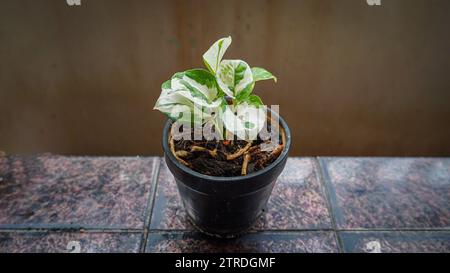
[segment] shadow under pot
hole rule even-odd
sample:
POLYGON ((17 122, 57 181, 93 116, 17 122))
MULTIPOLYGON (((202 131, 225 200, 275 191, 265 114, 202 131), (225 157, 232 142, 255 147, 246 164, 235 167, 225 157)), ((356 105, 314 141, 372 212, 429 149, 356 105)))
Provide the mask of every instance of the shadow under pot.
POLYGON ((220 237, 233 237, 249 229, 264 211, 273 188, 278 177, 285 166, 291 142, 290 130, 284 120, 271 110, 271 116, 278 118, 282 135, 283 149, 277 158, 270 164, 259 170, 243 176, 219 177, 202 174, 193 170, 181 163, 173 153, 169 143, 172 121, 168 120, 164 127, 162 143, 166 164, 174 177, 184 206, 188 216, 195 227, 205 234, 220 237))

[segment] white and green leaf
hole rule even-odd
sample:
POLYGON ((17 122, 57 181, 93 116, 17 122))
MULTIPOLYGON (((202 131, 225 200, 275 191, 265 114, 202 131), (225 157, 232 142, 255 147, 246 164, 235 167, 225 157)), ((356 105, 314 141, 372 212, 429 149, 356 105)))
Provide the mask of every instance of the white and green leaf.
POLYGON ((276 82, 277 82, 277 78, 271 73, 265 69, 263 68, 257 67, 253 67, 252 70, 253 77, 254 81, 268 80, 272 79, 276 82))
POLYGON ((226 129, 241 139, 250 140, 256 139, 258 134, 264 126, 266 119, 266 112, 264 107, 256 107, 245 102, 235 107, 227 106, 221 113, 221 118, 226 129))
POLYGON ((256 95, 253 94, 246 97, 246 98, 241 101, 244 102, 249 103, 247 104, 257 107, 265 106, 264 105, 260 97, 256 95))
POLYGON ((232 41, 230 36, 215 42, 203 56, 203 60, 208 70, 200 69, 194 69, 177 73, 169 80, 163 83, 161 87, 161 94, 156 103, 154 108, 164 113, 174 121, 189 122, 196 124, 201 123, 202 125, 211 122, 221 134, 222 124, 227 131, 231 132, 239 138, 247 140, 255 139, 263 127, 266 121, 266 110, 260 98, 252 93, 256 81, 273 79, 276 83, 276 77, 266 70, 258 67, 251 68, 247 63, 241 60, 222 60, 225 53, 232 41), (229 96, 232 100, 232 105, 228 106, 225 96, 229 96))
POLYGON ((214 108, 220 106, 221 100, 217 99, 218 92, 217 87, 214 76, 206 70, 196 69, 183 72, 177 73, 172 77, 171 82, 171 89, 176 90, 178 94, 186 98, 198 106, 209 108, 214 108))
POLYGON ((162 89, 161 94, 156 103, 154 108, 166 114, 170 119, 174 120, 197 123, 202 122, 207 119, 211 119, 211 115, 202 110, 206 108, 214 110, 220 106, 223 102, 222 98, 217 96, 218 92, 214 76, 205 70, 196 69, 178 73, 173 76, 171 80, 164 82, 161 87, 162 89))
POLYGON ((223 60, 220 64, 216 76, 217 83, 220 89, 227 95, 233 98, 239 97, 241 92, 247 95, 250 94, 253 88, 254 84, 252 71, 249 65, 245 62, 241 60, 223 60))
POLYGON ((227 49, 230 45, 232 41, 231 37, 230 36, 228 37, 222 38, 217 41, 205 52, 203 56, 203 60, 206 66, 211 73, 216 74, 217 71, 220 63, 227 49))

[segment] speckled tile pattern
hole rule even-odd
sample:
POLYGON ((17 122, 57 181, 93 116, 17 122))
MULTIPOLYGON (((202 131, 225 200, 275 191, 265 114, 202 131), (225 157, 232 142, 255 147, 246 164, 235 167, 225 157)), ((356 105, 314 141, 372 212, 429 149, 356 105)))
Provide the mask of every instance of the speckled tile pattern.
POLYGON ((59 233, 37 232, 0 232, 0 253, 110 253, 139 252, 142 235, 139 233, 87 233, 69 232, 59 233))
POLYGON ((43 156, 6 156, 0 157, 0 227, 59 227, 106 228, 143 228, 147 211, 148 200, 150 195, 153 158, 69 157, 47 155, 43 156))
POLYGON ((321 162, 326 170, 326 181, 329 189, 333 210, 338 228, 348 229, 357 228, 450 228, 450 159, 446 158, 322 158, 321 162))
POLYGON ((249 231, 238 238, 230 239, 211 238, 198 232, 188 221, 173 177, 162 158, 152 157, 70 157, 47 154, 30 156, 6 155, 0 151, 0 252, 204 252, 255 252, 450 252, 450 158, 289 158, 284 171, 279 177, 268 203, 267 210, 249 231))
POLYGON ((323 229, 332 228, 331 220, 322 186, 319 180, 319 169, 315 158, 289 158, 285 168, 276 183, 267 206, 267 211, 256 224, 254 228, 258 230, 273 229, 281 230, 288 229, 294 229, 298 230, 305 229, 323 229))
MULTIPOLYGON (((323 192, 322 186, 319 180, 318 167, 314 158, 289 158, 283 172, 278 179, 268 203, 267 210, 257 222, 252 230, 259 230, 274 229, 278 230, 289 229, 315 229, 313 228, 331 229, 331 218, 327 208, 326 201, 323 192)), ((155 200, 155 207, 151 224, 151 229, 156 229, 169 230, 173 229, 180 230, 190 230, 194 229, 186 217, 184 209, 178 193, 177 187, 173 177, 164 162, 162 162, 158 181, 158 187, 155 200)))
POLYGON ((340 235, 342 241, 346 252, 368 253, 427 253, 450 252, 450 231, 446 232, 428 231, 404 231, 402 232, 341 232, 340 235))
POLYGON ((187 218, 174 178, 163 159, 161 161, 156 192, 153 210, 150 225, 150 229, 171 230, 193 230, 194 228, 187 218))
POLYGON ((197 233, 154 233, 149 235, 147 248, 147 252, 180 253, 190 252, 201 253, 241 253, 245 252, 256 253, 327 253, 338 252, 336 240, 333 232, 302 232, 294 233, 288 232, 280 233, 264 232, 262 233, 252 233, 240 238, 224 240, 218 239, 211 239, 197 233))

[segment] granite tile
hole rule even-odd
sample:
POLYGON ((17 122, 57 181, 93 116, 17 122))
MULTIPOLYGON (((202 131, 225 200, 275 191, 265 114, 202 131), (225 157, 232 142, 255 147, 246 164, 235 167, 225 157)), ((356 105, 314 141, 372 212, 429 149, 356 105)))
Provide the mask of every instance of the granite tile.
POLYGON ((306 231, 304 232, 273 232, 251 233, 241 237, 233 239, 217 239, 206 237, 196 232, 174 233, 150 233, 147 244, 146 252, 171 253, 306 253, 310 253, 314 252, 323 253, 338 252, 337 244, 334 232, 320 232, 306 231))
POLYGON ((339 233, 345 252, 352 252, 385 253, 427 253, 450 252, 450 232, 426 231, 405 231, 401 232, 341 232, 339 233))
POLYGON ((83 228, 143 228, 146 215, 148 202, 151 186, 151 178, 154 158, 71 157, 51 155, 41 156, 0 156, 0 227, 5 228, 30 227, 83 228))
POLYGON ((161 161, 157 185, 150 225, 150 229, 171 230, 193 230, 194 228, 187 218, 174 178, 167 166, 163 158, 161 161))
POLYGON ((289 158, 284 170, 277 180, 267 206, 267 212, 263 214, 253 228, 257 230, 274 229, 278 230, 295 229, 332 229, 331 220, 322 186, 319 180, 319 169, 316 160, 312 158, 289 158))
POLYGON ((139 252, 140 245, 142 237, 142 233, 73 233, 69 232, 61 233, 39 232, 0 232, 0 253, 99 253, 109 253, 139 252))
POLYGON ((325 168, 326 181, 329 188, 331 202, 336 219, 337 227, 342 229, 367 228, 450 228, 450 159, 444 158, 324 158, 320 160, 325 168))
MULTIPOLYGON (((314 158, 289 158, 286 165, 285 169, 277 181, 271 196, 269 200, 267 210, 257 222, 252 230, 263 230, 272 229, 276 230, 297 229, 312 229, 317 228, 326 229, 331 228, 331 222, 330 215, 328 211, 321 184, 318 179, 318 167, 314 158)), ((173 177, 166 165, 164 161, 162 161, 158 182, 150 229, 173 230, 192 230, 193 228, 187 218, 179 196, 177 187, 173 177)))

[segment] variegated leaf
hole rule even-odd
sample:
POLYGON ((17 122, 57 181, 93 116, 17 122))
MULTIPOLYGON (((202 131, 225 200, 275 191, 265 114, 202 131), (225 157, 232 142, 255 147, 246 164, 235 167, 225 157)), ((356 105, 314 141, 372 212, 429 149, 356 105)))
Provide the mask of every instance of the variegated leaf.
POLYGON ((204 119, 209 117, 203 115, 200 109, 193 104, 193 102, 182 96, 175 91, 171 90, 163 90, 160 96, 155 105, 154 109, 158 110, 167 115, 171 120, 175 121, 177 120, 183 122, 192 122, 197 124, 201 124, 203 119, 204 119))
POLYGON ((276 83, 277 82, 277 78, 268 71, 263 68, 257 67, 253 67, 252 70, 253 78, 255 82, 257 81, 273 79, 276 83))
POLYGON ((249 104, 254 106, 259 107, 263 106, 263 103, 260 97, 256 95, 253 94, 248 96, 241 102, 245 102, 249 104))
POLYGON ((266 119, 266 112, 264 107, 258 107, 248 104, 245 102, 235 107, 227 106, 221 113, 221 118, 223 122, 226 129, 231 132, 239 138, 246 140, 255 140, 258 134, 264 126, 266 119))
POLYGON ((252 93, 256 81, 272 79, 277 80, 269 71, 258 67, 251 68, 247 63, 241 60, 221 60, 232 41, 230 36, 215 42, 202 57, 208 70, 194 69, 177 73, 169 80, 163 83, 161 94, 154 108, 166 114, 173 120, 205 124, 211 122, 222 136, 222 125, 230 132, 242 139, 254 139, 264 126, 266 119, 266 110, 260 98, 252 93), (228 106, 226 95, 232 99, 232 106, 228 106))
POLYGON ((251 69, 247 63, 241 60, 223 60, 220 64, 216 75, 216 79, 219 87, 224 93, 233 98, 237 98, 243 94, 248 95, 250 94, 253 88, 254 84, 253 77, 251 69))
POLYGON ((202 111, 206 108, 211 112, 218 111, 219 106, 223 103, 223 98, 217 97, 218 92, 214 76, 205 70, 196 69, 184 72, 176 73, 171 80, 167 81, 162 84, 162 92, 156 103, 154 108, 166 114, 170 119, 187 122, 202 123, 206 120, 214 118, 208 112, 202 111))
POLYGON ((231 37, 229 36, 230 37, 222 38, 217 41, 204 53, 203 58, 205 64, 208 69, 211 73, 216 74, 217 71, 220 63, 227 49, 230 45, 232 41, 231 37))
POLYGON ((177 73, 172 77, 171 84, 171 90, 177 90, 177 94, 183 96, 198 106, 209 108, 216 108, 221 104, 221 100, 217 99, 218 92, 217 87, 214 76, 209 72, 205 70, 198 69, 194 69, 183 72, 177 73))

